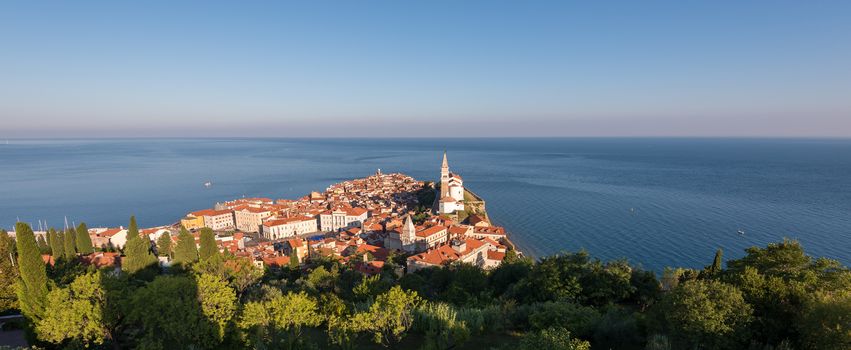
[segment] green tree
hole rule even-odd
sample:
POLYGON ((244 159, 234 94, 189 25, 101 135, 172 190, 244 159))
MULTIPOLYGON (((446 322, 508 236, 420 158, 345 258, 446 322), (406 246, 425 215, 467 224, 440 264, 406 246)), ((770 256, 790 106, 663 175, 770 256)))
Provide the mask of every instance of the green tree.
POLYGON ((412 329, 422 332, 425 336, 425 342, 422 349, 449 349, 462 346, 470 337, 470 331, 464 321, 458 318, 458 312, 451 305, 443 303, 426 303, 416 308, 414 312, 415 317, 412 329))
POLYGON ((42 259, 32 230, 28 224, 20 222, 16 224, 16 247, 18 254, 17 264, 19 269, 20 277, 16 290, 18 300, 21 311, 26 317, 33 321, 38 321, 43 317, 48 293, 46 267, 42 259))
POLYGON ((157 251, 160 256, 171 257, 173 252, 172 249, 172 243, 171 236, 168 232, 164 232, 157 240, 156 244, 157 246, 157 251))
POLYGON ((398 286, 394 286, 388 291, 378 296, 375 301, 370 307, 368 313, 368 330, 372 333, 374 341, 387 347, 399 342, 403 338, 413 322, 413 317, 412 313, 415 307, 422 301, 415 291, 405 291, 398 286))
POLYGON ((110 338, 110 329, 104 318, 106 299, 106 293, 101 286, 101 272, 97 272, 79 276, 68 287, 54 289, 47 295, 47 306, 44 318, 38 321, 36 328, 40 339, 59 344, 67 340, 86 347, 103 344, 106 339, 110 338))
POLYGON ((52 228, 50 228, 48 232, 49 241, 52 257, 53 255, 54 260, 58 260, 64 258, 65 252, 64 248, 63 233, 59 232, 52 228))
POLYGON ((291 252, 289 256, 289 268, 292 270, 298 270, 300 266, 300 263, 298 257, 298 248, 294 247, 291 252))
POLYGON ((719 248, 716 252, 713 262, 710 269, 712 273, 717 273, 721 272, 722 268, 722 261, 723 253, 722 249, 719 248))
POLYGON ((193 278, 186 276, 157 276, 153 281, 138 289, 132 296, 129 307, 128 322, 141 332, 136 336, 139 349, 169 349, 179 346, 186 349, 213 348, 218 345, 217 326, 205 317, 200 300, 198 288, 193 278))
POLYGON ((200 231, 200 241, 199 256, 200 260, 205 260, 219 254, 219 250, 215 240, 215 235, 212 229, 204 227, 200 231))
POLYGON ((851 348, 851 289, 834 293, 819 292, 809 298, 805 310, 796 324, 802 334, 803 349, 841 350, 851 348))
POLYGON ((39 248, 41 254, 46 254, 50 255, 51 253, 51 249, 45 238, 46 235, 39 235, 37 238, 37 244, 39 248))
POLYGON ((544 349, 555 350, 591 350, 590 343, 587 341, 571 338, 571 333, 566 329, 559 327, 554 327, 535 332, 531 332, 523 336, 520 343, 519 350, 540 350, 544 349))
POLYGON ((237 299, 235 291, 230 287, 226 281, 215 275, 202 274, 197 277, 198 293, 198 298, 201 304, 201 309, 202 313, 214 326, 217 339, 220 342, 224 339, 227 326, 235 314, 237 306, 237 299))
POLYGON ((80 223, 76 229, 76 241, 75 239, 77 250, 81 255, 88 255, 94 252, 93 245, 90 237, 88 231, 87 225, 84 223, 80 223))
POLYGON ((73 228, 68 228, 65 232, 63 240, 64 256, 67 261, 72 261, 76 258, 77 254, 76 247, 76 233, 73 228))
POLYGON ((174 261, 178 264, 186 266, 198 261, 198 250, 195 242, 195 238, 185 228, 181 227, 178 237, 177 245, 174 249, 174 261))
POLYGON ((671 337, 679 341, 680 345, 694 348, 705 347, 715 349, 734 349, 746 346, 748 337, 746 333, 747 327, 751 320, 752 308, 745 301, 740 290, 729 284, 713 280, 693 280, 681 284, 666 296, 660 304, 660 312, 671 337))
POLYGON ((285 295, 275 297, 267 301, 258 301, 245 304, 242 314, 238 322, 238 326, 246 335, 247 342, 252 346, 256 347, 262 343, 269 347, 283 346, 288 349, 293 349, 302 341, 301 334, 302 326, 314 327, 319 325, 323 320, 316 300, 303 292, 297 293, 291 292, 285 295))
POLYGON ((151 252, 151 245, 147 237, 141 238, 136 221, 135 216, 131 216, 128 228, 126 244, 124 248, 125 256, 122 262, 122 270, 127 273, 133 275, 139 274, 143 279, 153 276, 153 270, 157 265, 157 259, 151 252))
POLYGON ((0 229, 0 313, 17 308, 17 300, 15 292, 15 284, 19 277, 18 270, 15 263, 15 241, 9 236, 5 230, 0 229))

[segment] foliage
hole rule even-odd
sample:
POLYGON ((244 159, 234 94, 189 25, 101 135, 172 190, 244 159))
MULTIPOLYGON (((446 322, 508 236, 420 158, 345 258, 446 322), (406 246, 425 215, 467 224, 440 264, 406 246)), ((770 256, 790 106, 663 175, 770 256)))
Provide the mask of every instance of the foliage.
POLYGON ((177 244, 174 250, 174 262, 185 267, 197 261, 199 257, 198 250, 193 236, 185 228, 181 227, 178 237, 177 244))
POLYGON ((0 314, 9 310, 17 308, 17 298, 15 292, 15 284, 19 277, 18 270, 15 263, 15 241, 9 236, 5 230, 0 229, 0 314))
POLYGON ((47 233, 48 239, 48 243, 51 249, 51 253, 55 260, 58 260, 64 256, 64 244, 61 236, 54 228, 50 228, 47 233))
POLYGON ((149 279, 153 275, 158 263, 156 258, 151 251, 151 244, 147 237, 141 237, 136 222, 135 216, 131 216, 127 232, 127 238, 124 250, 126 255, 122 260, 122 270, 131 275, 136 275, 142 279, 149 279))
POLYGON ((845 290, 834 293, 818 292, 807 300, 805 310, 796 324, 802 334, 802 348, 811 349, 837 350, 851 348, 851 290, 845 290))
POLYGON ((470 338, 470 331, 467 327, 466 323, 458 318, 458 313, 451 305, 443 303, 426 303, 414 309, 414 321, 412 329, 424 333, 425 337, 425 342, 422 349, 447 349, 460 346, 470 338))
POLYGON ((173 253, 172 248, 172 242, 171 235, 167 232, 163 232, 157 240, 156 244, 157 248, 157 252, 159 256, 167 257, 171 257, 173 253))
POLYGON ((37 322, 36 329, 41 339, 58 344, 69 341, 73 344, 87 346, 103 344, 106 339, 110 337, 110 330, 104 318, 104 312, 106 301, 106 294, 101 285, 101 274, 97 272, 83 275, 75 279, 68 287, 54 289, 48 294, 45 317, 37 322))
POLYGON ((237 307, 236 300, 236 292, 230 287, 226 281, 215 275, 202 274, 197 277, 198 299, 201 304, 201 309, 202 313, 215 327, 218 342, 224 339, 227 326, 231 319, 234 315, 237 307))
POLYGON ((289 349, 293 349, 303 340, 300 336, 302 328, 306 326, 311 327, 318 326, 324 318, 318 311, 317 300, 302 292, 300 293, 289 293, 266 301, 250 302, 246 304, 238 321, 238 327, 244 333, 247 344, 256 348, 261 346, 273 348, 283 346, 289 349))
POLYGON ((219 254, 219 250, 215 240, 215 235, 212 229, 205 227, 200 230, 200 241, 199 256, 200 260, 204 260, 209 259, 219 254))
POLYGON ((752 310, 751 306, 745 302, 740 290, 732 285, 713 280, 695 280, 681 284, 665 297, 659 305, 662 319, 670 333, 678 342, 689 347, 705 346, 716 349, 731 348, 740 348, 747 339, 746 328, 751 320, 752 310))
MULTIPOLYGON (((169 349, 178 344, 185 348, 212 348, 218 345, 218 325, 206 317, 201 300, 202 296, 194 279, 187 276, 158 276, 154 280, 133 293, 128 317, 128 321, 136 326, 138 347, 148 349, 169 349)), ((213 303, 215 309, 219 303, 213 303)))
POLYGON ((84 223, 80 223, 75 230, 76 234, 75 240, 77 252, 83 255, 88 255, 94 252, 93 245, 90 237, 88 231, 87 225, 84 223))
POLYGON ((35 240, 34 233, 28 224, 20 222, 16 224, 16 249, 18 253, 17 262, 20 278, 17 284, 16 291, 19 306, 23 315, 33 321, 37 321, 44 317, 44 313, 48 291, 46 269, 35 240))
POLYGON ((64 255, 65 259, 69 261, 73 261, 77 256, 76 245, 76 232, 73 228, 69 228, 65 231, 63 243, 64 251, 64 255))
POLYGON ((371 305, 367 314, 367 330, 373 335, 373 339, 376 343, 389 346, 400 341, 411 326, 413 322, 413 317, 412 313, 415 307, 420 303, 421 299, 416 292, 402 290, 399 286, 395 286, 377 297, 375 302, 371 305))
POLYGON ((571 333, 567 330, 563 328, 554 327, 534 332, 529 333, 523 337, 518 348, 521 350, 539 350, 543 349, 560 350, 591 350, 590 342, 577 339, 571 338, 571 333))

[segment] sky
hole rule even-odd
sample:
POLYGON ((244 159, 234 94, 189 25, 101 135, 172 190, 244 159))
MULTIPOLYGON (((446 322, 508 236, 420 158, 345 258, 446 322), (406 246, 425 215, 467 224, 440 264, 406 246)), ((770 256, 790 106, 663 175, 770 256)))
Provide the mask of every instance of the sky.
POLYGON ((9 1, 0 2, 0 138, 63 137, 384 137, 631 136, 851 137, 851 1, 318 1, 9 1))

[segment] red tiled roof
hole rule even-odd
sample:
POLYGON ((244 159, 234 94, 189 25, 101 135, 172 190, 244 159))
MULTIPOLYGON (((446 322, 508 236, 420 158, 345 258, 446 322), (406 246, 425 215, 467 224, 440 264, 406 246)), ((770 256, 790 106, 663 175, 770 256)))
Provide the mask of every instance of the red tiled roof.
POLYGON ((417 232, 416 231, 416 235, 419 237, 428 237, 446 230, 446 227, 438 225, 436 225, 417 232))
POLYGON ((288 224, 290 223, 308 221, 315 221, 315 219, 311 217, 305 216, 296 216, 298 217, 285 218, 281 219, 269 220, 263 223, 263 226, 270 227, 288 224))

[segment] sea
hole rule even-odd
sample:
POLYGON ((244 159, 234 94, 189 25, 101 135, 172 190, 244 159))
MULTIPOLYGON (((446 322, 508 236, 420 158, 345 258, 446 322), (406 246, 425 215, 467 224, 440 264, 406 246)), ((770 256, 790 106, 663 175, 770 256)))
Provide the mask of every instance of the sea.
POLYGON ((484 198, 493 224, 504 226, 513 242, 527 255, 537 258, 562 252, 585 250, 601 260, 627 259, 634 264, 658 272, 668 266, 699 268, 711 263, 715 249, 723 249, 725 259, 742 257, 746 248, 794 238, 814 257, 829 257, 851 266, 851 139, 608 138, 469 138, 297 139, 235 138, 231 139, 81 139, 0 141, 0 226, 10 228, 18 221, 62 227, 66 217, 70 223, 86 222, 90 228, 124 226, 134 214, 142 227, 173 224, 189 211, 212 207, 216 202, 244 197, 296 198, 344 180, 369 176, 377 171, 405 173, 422 180, 438 180, 442 153, 447 150, 451 170, 463 176, 466 187, 484 198))

